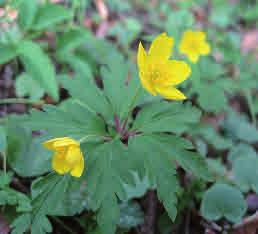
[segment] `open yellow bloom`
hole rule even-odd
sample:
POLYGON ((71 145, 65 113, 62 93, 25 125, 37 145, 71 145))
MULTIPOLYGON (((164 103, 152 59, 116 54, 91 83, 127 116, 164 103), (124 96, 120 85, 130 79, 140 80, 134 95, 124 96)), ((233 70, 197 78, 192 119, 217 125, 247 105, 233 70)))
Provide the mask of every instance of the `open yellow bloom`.
POLYGON ((199 60, 199 56, 202 55, 208 55, 210 52, 210 46, 206 41, 206 34, 203 32, 202 31, 194 32, 190 30, 186 30, 188 31, 185 31, 181 40, 179 47, 180 52, 188 56, 189 59, 194 63, 195 63, 199 60))
POLYGON ((79 177, 82 175, 84 168, 84 158, 80 148, 80 143, 68 137, 65 137, 61 138, 55 138, 50 140, 43 143, 44 147, 55 152, 53 157, 52 164, 53 169, 58 173, 62 175, 62 174, 69 173, 73 176, 75 177, 79 177))
POLYGON ((174 41, 172 37, 168 37, 166 33, 162 33, 155 38, 152 43, 147 54, 140 41, 138 49, 137 61, 139 70, 139 74, 141 82, 144 88, 153 95, 155 96, 159 94, 167 99, 182 100, 186 98, 184 94, 174 87, 182 82, 187 79, 191 72, 190 68, 185 62, 181 61, 173 60, 169 60, 171 54, 174 41))

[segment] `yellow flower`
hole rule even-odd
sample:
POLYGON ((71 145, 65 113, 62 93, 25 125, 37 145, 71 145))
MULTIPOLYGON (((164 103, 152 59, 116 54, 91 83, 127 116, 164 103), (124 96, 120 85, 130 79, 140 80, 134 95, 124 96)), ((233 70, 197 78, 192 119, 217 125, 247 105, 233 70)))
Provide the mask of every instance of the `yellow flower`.
POLYGON ((187 79, 191 72, 190 68, 185 62, 181 61, 173 60, 169 60, 171 54, 174 41, 172 37, 168 37, 166 33, 162 33, 155 38, 150 47, 148 54, 144 49, 141 43, 139 43, 137 59, 138 66, 140 79, 143 86, 148 92, 155 96, 159 94, 167 99, 182 100, 186 98, 184 94, 174 87, 182 82, 187 79))
POLYGON ((206 41, 206 34, 203 32, 202 31, 194 32, 190 30, 186 30, 188 31, 185 31, 181 40, 179 47, 180 52, 188 56, 189 59, 194 63, 196 63, 198 60, 200 55, 208 55, 210 52, 210 46, 206 41))
POLYGON ((52 166, 55 171, 60 174, 70 173, 71 175, 75 177, 79 177, 82 175, 84 168, 84 158, 80 148, 80 143, 68 137, 64 137, 62 138, 55 138, 50 140, 43 143, 44 147, 55 152, 53 158, 52 162, 52 166))

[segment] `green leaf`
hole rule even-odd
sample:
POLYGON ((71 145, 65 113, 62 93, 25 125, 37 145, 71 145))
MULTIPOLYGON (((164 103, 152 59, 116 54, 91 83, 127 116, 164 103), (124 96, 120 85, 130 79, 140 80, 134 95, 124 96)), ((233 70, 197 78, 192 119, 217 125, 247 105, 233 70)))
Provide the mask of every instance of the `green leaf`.
POLYGON ((29 96, 31 100, 36 101, 43 97, 44 93, 44 89, 42 89, 36 80, 32 79, 33 78, 29 75, 25 73, 22 74, 16 78, 15 84, 16 94, 18 97, 22 97, 29 96))
POLYGON ((7 141, 5 128, 2 126, 0 126, 0 152, 5 152, 7 145, 7 141))
POLYGON ((31 215, 28 213, 24 213, 26 214, 23 214, 14 219, 11 225, 12 230, 11 234, 22 234, 29 230, 31 222, 31 215))
POLYGON ((224 127, 226 134, 236 140, 241 140, 249 143, 253 143, 258 141, 258 132, 256 128, 250 123, 249 123, 245 117, 246 116, 238 115, 234 112, 230 112, 224 122, 224 127))
MULTIPOLYGON (((63 85, 65 89, 67 89, 72 97, 78 100, 81 105, 86 107, 90 112, 95 113, 93 114, 98 113, 102 115, 106 120, 113 118, 113 110, 105 96, 104 96, 102 91, 98 88, 94 82, 93 78, 88 76, 77 76, 73 79, 62 79, 62 85, 63 85), (82 92, 77 91, 82 89, 86 90, 82 92)), ((84 63, 80 65, 80 68, 85 69, 85 63, 84 63)), ((77 65, 79 65, 78 62, 77 65)))
POLYGON ((105 125, 102 119, 98 116, 90 111, 82 105, 78 104, 75 100, 70 100, 66 108, 58 107, 51 105, 45 105, 43 108, 45 112, 34 110, 32 110, 30 115, 25 123, 29 127, 33 130, 47 130, 50 135, 54 137, 69 136, 79 140, 81 138, 86 136, 90 137, 96 137, 96 138, 105 136, 106 132, 105 129, 105 125))
POLYGON ((144 219, 144 214, 142 211, 140 206, 137 202, 129 201, 130 202, 125 202, 120 204, 120 218, 118 226, 122 228, 129 229, 137 226, 143 223, 144 219))
POLYGON ((37 12, 37 6, 38 8, 37 0, 30 0, 32 1, 23 0, 19 6, 19 12, 18 19, 18 23, 22 30, 28 30, 31 26, 32 25, 37 12))
POLYGON ((43 30, 50 27, 68 20, 72 19, 73 14, 72 13, 71 11, 58 4, 51 4, 47 3, 49 4, 45 4, 38 9, 37 14, 35 18, 35 20, 32 26, 33 29, 36 30, 43 30))
POLYGON ((58 56, 61 56, 68 53, 82 45, 83 43, 87 43, 88 41, 93 40, 93 38, 90 32, 84 29, 80 28, 74 28, 76 29, 72 29, 64 33, 62 36, 58 37, 57 46, 57 52, 58 56))
MULTIPOLYGON (((127 149, 119 140, 115 140, 101 145, 96 147, 92 151, 87 154, 91 155, 87 158, 88 166, 86 175, 87 185, 87 189, 89 196, 89 204, 90 208, 94 210, 98 210, 97 220, 103 234, 104 233, 114 233, 119 220, 119 208, 118 204, 117 197, 121 200, 125 200, 126 198, 125 192, 123 186, 123 182, 128 182, 132 176, 129 170, 131 164, 129 156, 127 149)), ((90 149, 87 147, 88 151, 90 149)))
POLYGON ((220 87, 215 85, 214 83, 213 85, 207 84, 208 85, 202 84, 200 88, 199 86, 198 93, 198 100, 200 104, 200 105, 205 111, 209 112, 213 112, 217 113, 222 110, 227 106, 227 100, 224 93, 223 92, 220 87), (220 93, 220 95, 217 94, 220 93))
POLYGON ((26 69, 26 71, 33 79, 37 80, 39 84, 41 84, 44 89, 56 100, 58 100, 58 89, 57 82, 55 76, 55 69, 49 58, 41 48, 40 46, 35 43, 31 41, 23 41, 19 43, 19 44, 18 50, 19 56, 26 69))
POLYGON ((156 102, 143 106, 142 110, 138 114, 134 123, 133 128, 135 130, 142 131, 146 133, 163 132, 168 132, 181 133, 188 129, 191 124, 195 123, 199 120, 200 116, 200 112, 195 108, 189 105, 182 104, 176 103, 163 102, 159 101, 161 102, 156 102))
POLYGON ((0 59, 0 64, 4 64, 11 60, 17 56, 17 50, 16 46, 12 45, 13 44, 8 44, 0 43, 0 52, 1 50, 0 59))
POLYGON ((233 162, 241 157, 257 157, 257 154, 255 150, 252 146, 251 146, 247 144, 241 143, 237 145, 233 147, 232 147, 228 155, 228 158, 231 163, 233 163, 233 162))
POLYGON ((101 74, 103 78, 104 86, 104 91, 108 99, 111 103, 113 107, 114 112, 118 117, 125 118, 124 114, 128 114, 130 110, 132 110, 135 105, 137 101, 137 92, 141 92, 142 88, 140 85, 139 80, 135 79, 136 75, 129 73, 129 67, 125 60, 121 54, 114 52, 116 53, 110 53, 106 61, 106 65, 101 67, 101 74), (129 75, 133 75, 129 81, 127 80, 129 75))
POLYGON ((8 140, 8 162, 14 171, 19 175, 23 177, 28 177, 37 176, 45 173, 51 170, 51 165, 50 160, 51 158, 51 152, 42 147, 42 142, 46 140, 46 137, 32 137, 32 133, 24 128, 18 125, 16 122, 16 125, 14 121, 9 122, 7 130, 8 140))
POLYGON ((177 199, 176 194, 179 188, 178 182, 176 178, 176 173, 175 166, 173 162, 170 158, 166 151, 164 153, 164 145, 161 145, 154 137, 156 136, 139 136, 132 138, 129 142, 129 148, 131 151, 130 155, 134 155, 135 158, 144 162, 143 166, 150 177, 157 185, 157 191, 160 201, 162 201, 171 219, 175 219, 177 211, 176 207, 177 199))
POLYGON ((37 179, 32 185, 32 208, 33 206, 32 215, 32 221, 31 219, 32 224, 31 229, 33 234, 43 234, 47 233, 52 232, 52 228, 51 224, 47 218, 46 215, 50 213, 54 209, 58 206, 59 202, 63 200, 66 192, 68 188, 68 176, 61 176, 53 173, 41 178, 37 179))
POLYGON ((215 184, 205 192, 202 202, 201 207, 201 212, 204 217, 209 220, 218 220, 223 217, 227 218, 230 221, 234 223, 241 221, 242 218, 246 211, 247 207, 246 203, 243 196, 239 190, 234 187, 226 184, 215 184))
POLYGON ((250 190, 252 190, 258 193, 258 180, 257 182, 258 174, 258 160, 257 156, 244 155, 239 157, 233 162, 233 167, 232 169, 235 181, 235 182, 240 188, 243 192, 247 192, 250 190))
POLYGON ((148 176, 145 175, 142 179, 137 172, 133 171, 132 173, 134 180, 133 185, 124 183, 124 188, 126 195, 126 200, 128 200, 128 201, 135 198, 139 198, 143 196, 147 191, 153 187, 154 187, 150 181, 149 180, 148 176))

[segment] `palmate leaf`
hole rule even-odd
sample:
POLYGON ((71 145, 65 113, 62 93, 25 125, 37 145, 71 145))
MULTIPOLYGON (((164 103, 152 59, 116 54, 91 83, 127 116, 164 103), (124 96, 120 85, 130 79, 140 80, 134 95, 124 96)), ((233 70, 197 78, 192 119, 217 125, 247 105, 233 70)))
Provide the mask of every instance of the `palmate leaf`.
POLYGON ((163 134, 149 134, 147 135, 141 135, 131 139, 129 142, 129 148, 132 148, 138 160, 141 159, 144 163, 144 167, 154 181, 156 181, 158 194, 159 198, 164 204, 171 218, 174 219, 176 214, 176 194, 178 187, 175 175, 175 160, 187 171, 192 171, 195 176, 211 181, 212 177, 203 158, 196 153, 187 150, 193 148, 192 144, 188 141, 173 135, 163 134))
POLYGON ((143 106, 143 108, 137 116, 132 129, 147 133, 162 132, 167 132, 182 133, 188 128, 190 124, 195 123, 199 120, 200 116, 200 111, 193 107, 189 105, 183 105, 179 103, 172 103, 159 101, 143 106))
POLYGON ((126 181, 128 184, 133 175, 130 173, 130 169, 131 163, 130 156, 125 146, 118 140, 113 140, 115 141, 108 142, 98 146, 93 150, 87 160, 88 164, 86 176, 87 184, 87 188, 89 199, 89 203, 90 207, 94 210, 99 210, 98 213, 97 220, 100 226, 102 233, 114 233, 119 220, 119 208, 117 198, 125 201, 126 197, 122 181, 126 181))
POLYGON ((74 101, 71 100, 68 105, 67 105, 69 109, 60 107, 56 107, 51 105, 44 105, 44 112, 35 110, 32 110, 30 115, 25 123, 28 126, 33 130, 46 130, 50 135, 58 137, 63 136, 72 136, 76 138, 79 138, 87 136, 101 136, 105 134, 105 126, 103 120, 99 117, 88 110, 88 109, 74 101))

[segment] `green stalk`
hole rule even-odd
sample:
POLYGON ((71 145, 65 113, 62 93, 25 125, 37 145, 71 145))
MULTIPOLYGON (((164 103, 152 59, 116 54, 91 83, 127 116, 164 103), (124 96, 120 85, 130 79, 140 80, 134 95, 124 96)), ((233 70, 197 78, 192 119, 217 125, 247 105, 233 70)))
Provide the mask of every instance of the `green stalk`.
POLYGON ((43 105, 44 103, 44 101, 39 101, 37 102, 32 100, 21 98, 9 98, 5 99, 1 99, 0 101, 0 105, 7 104, 21 104, 36 105, 43 105))
POLYGON ((244 95, 247 101, 248 107, 250 111, 252 122, 256 127, 256 117, 254 108, 253 101, 250 90, 245 90, 244 93, 244 95))

